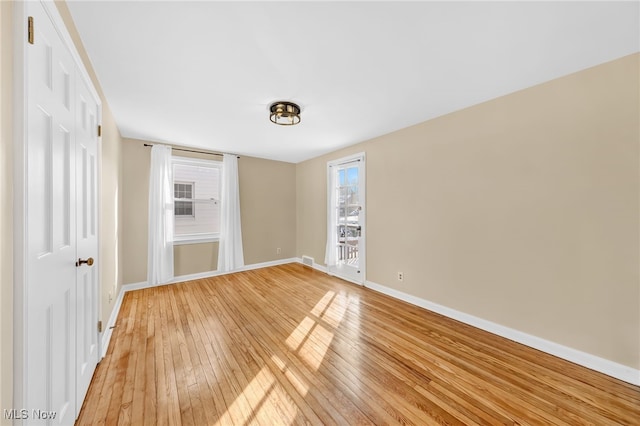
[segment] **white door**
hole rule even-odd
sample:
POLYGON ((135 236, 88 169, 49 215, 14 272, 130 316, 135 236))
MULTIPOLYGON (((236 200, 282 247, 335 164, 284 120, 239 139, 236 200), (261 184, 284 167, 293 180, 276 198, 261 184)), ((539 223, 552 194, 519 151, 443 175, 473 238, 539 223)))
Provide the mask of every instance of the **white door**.
POLYGON ((27 276, 26 349, 27 363, 26 368, 28 424, 37 420, 31 410, 41 410, 48 413, 55 413, 55 420, 65 424, 74 423, 77 408, 75 395, 76 331, 76 259, 74 134, 75 122, 73 96, 74 63, 39 1, 28 4, 30 15, 36 23, 34 41, 27 49, 28 79, 28 111, 26 183, 27 189, 27 276))
POLYGON ((76 174, 77 178, 76 191, 76 234, 78 265, 76 269, 77 297, 77 359, 77 389, 76 398, 79 409, 85 396, 98 361, 98 336, 97 332, 98 312, 98 264, 97 176, 97 160, 98 138, 97 132, 99 108, 82 79, 76 79, 76 174))
POLYGON ((24 324, 24 356, 22 400, 26 415, 22 417, 26 424, 73 424, 80 409, 85 392, 97 362, 97 315, 97 266, 77 265, 79 256, 97 258, 97 164, 96 160, 98 108, 83 85, 76 63, 51 18, 50 11, 40 2, 26 2, 25 11, 33 20, 34 33, 33 42, 26 45, 26 106, 24 187, 25 192, 24 271, 24 305, 22 313, 24 324), (91 125, 95 134, 90 137, 91 125))
POLYGON ((329 210, 328 232, 334 235, 328 235, 329 248, 333 252, 327 253, 327 266, 330 273, 353 282, 364 284, 365 278, 365 246, 364 242, 365 230, 365 168, 364 153, 328 163, 328 178, 329 210))

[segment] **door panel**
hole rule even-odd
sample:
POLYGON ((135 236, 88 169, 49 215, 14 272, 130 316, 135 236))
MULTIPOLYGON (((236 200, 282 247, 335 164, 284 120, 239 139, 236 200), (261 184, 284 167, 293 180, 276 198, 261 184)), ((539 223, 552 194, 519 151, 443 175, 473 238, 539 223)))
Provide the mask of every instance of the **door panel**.
POLYGON ((98 316, 98 267, 97 202, 97 150, 98 146, 97 119, 99 108, 84 83, 78 78, 76 89, 77 97, 77 114, 76 149, 78 154, 76 158, 77 182, 77 211, 76 236, 78 257, 84 259, 92 258, 95 262, 91 265, 85 263, 77 267, 77 287, 78 297, 77 312, 78 316, 77 329, 77 404, 81 405, 88 388, 99 357, 98 352, 97 328, 98 316))

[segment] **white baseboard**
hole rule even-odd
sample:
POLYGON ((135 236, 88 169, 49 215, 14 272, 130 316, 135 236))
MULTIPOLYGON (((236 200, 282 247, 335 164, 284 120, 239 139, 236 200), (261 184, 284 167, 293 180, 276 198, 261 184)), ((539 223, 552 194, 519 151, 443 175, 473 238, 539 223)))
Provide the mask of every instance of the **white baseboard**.
POLYGON ((591 354, 568 347, 507 327, 458 311, 376 283, 366 280, 365 286, 371 289, 406 302, 440 314, 472 326, 558 357, 640 387, 640 370, 635 369, 591 354))
POLYGON ((225 272, 215 271, 210 271, 174 277, 173 279, 165 283, 151 285, 147 282, 141 282, 128 284, 124 284, 121 291, 125 292, 135 290, 184 282, 199 279, 207 278, 234 273, 251 270, 274 266, 285 264, 298 262, 299 258, 288 258, 279 260, 259 263, 249 265, 230 271, 225 272))
MULTIPOLYGON (((328 271, 326 267, 322 265, 315 263, 315 261, 313 261, 313 263, 312 268, 324 273, 328 273, 328 271)), ((309 266, 303 264, 302 258, 299 257, 294 259, 295 262, 302 264, 305 266, 309 266)))
POLYGON ((151 285, 147 282, 141 282, 122 285, 119 292, 108 322, 107 327, 102 336, 101 357, 102 359, 106 354, 112 334, 112 330, 115 325, 125 293, 130 291, 177 283, 199 279, 212 277, 239 272, 297 262, 301 260, 297 258, 288 258, 279 260, 247 265, 241 268, 227 272, 212 271, 186 275, 176 277, 172 280, 166 283, 161 284, 151 285))
POLYGON ((124 291, 122 286, 117 297, 115 303, 108 321, 107 326, 102 335, 100 360, 106 356, 106 355, 112 334, 113 327, 114 327, 120 310, 124 295, 124 291))

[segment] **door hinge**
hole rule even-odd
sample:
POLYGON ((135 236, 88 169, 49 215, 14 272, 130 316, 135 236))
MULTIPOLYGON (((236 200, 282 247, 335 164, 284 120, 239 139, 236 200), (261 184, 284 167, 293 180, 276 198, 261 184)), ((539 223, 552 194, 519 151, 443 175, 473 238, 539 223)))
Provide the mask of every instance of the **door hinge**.
POLYGON ((34 18, 30 16, 28 18, 28 41, 30 44, 34 44, 34 18))
POLYGON ((103 328, 102 325, 102 321, 98 321, 98 332, 100 332, 101 333, 103 328))
POLYGON ((102 133, 102 129, 101 125, 98 125, 98 137, 101 137, 102 133))

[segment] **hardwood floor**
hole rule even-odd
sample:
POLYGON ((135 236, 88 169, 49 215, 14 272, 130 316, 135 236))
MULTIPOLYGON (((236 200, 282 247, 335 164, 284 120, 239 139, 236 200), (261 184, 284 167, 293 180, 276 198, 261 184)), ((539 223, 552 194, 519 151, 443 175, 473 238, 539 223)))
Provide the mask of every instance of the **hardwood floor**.
POLYGON ((640 425, 640 388, 625 383, 496 336, 296 264, 285 265, 126 293, 108 353, 97 368, 77 424, 186 424, 199 425, 228 424, 286 425, 291 424, 484 424, 491 425, 553 424, 640 425))

